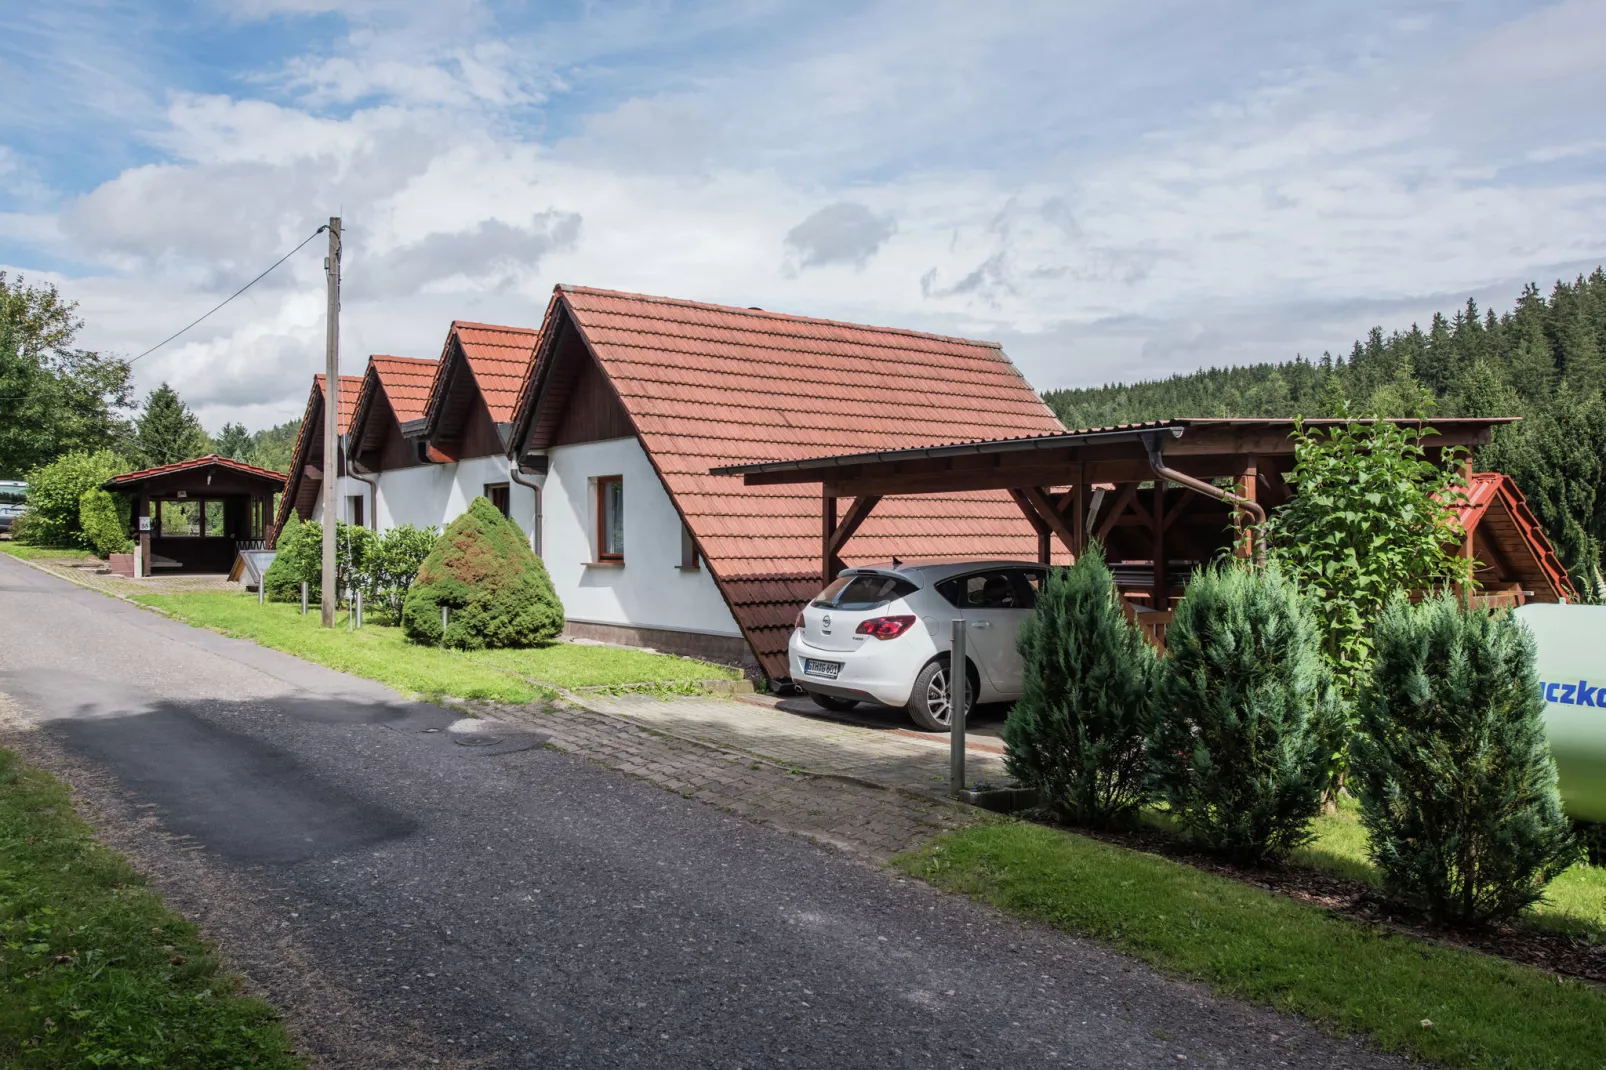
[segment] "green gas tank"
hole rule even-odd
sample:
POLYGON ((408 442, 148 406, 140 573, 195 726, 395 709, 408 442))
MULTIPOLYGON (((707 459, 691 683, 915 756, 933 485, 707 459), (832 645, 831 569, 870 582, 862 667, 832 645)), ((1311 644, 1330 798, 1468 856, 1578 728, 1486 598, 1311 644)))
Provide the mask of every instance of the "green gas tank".
POLYGON ((1513 611, 1533 632, 1537 648, 1537 667, 1545 704, 1546 731, 1557 766, 1563 803, 1570 817, 1606 823, 1606 606, 1531 604, 1513 611))

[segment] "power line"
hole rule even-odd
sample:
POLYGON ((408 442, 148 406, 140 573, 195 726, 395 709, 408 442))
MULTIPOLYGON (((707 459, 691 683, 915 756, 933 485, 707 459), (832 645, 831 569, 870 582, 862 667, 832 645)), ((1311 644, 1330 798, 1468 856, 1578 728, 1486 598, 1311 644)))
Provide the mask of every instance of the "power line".
POLYGON ((281 257, 261 273, 223 301, 186 326, 140 354, 123 363, 130 364, 159 349, 182 335, 231 302, 270 273, 320 234, 329 228, 325 225, 320 227, 295 247, 281 257))

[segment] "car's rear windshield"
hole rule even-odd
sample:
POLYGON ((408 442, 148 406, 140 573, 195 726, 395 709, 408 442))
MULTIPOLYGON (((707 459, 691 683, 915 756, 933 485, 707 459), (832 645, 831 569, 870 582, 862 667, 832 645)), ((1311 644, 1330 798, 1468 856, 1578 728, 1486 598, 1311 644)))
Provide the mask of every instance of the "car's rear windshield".
POLYGON ((26 499, 26 487, 10 486, 0 486, 0 505, 22 505, 26 499))
POLYGON ((917 585, 899 577, 875 574, 847 574, 838 577, 812 602, 813 606, 851 611, 875 609, 896 599, 905 597, 919 589, 917 585))

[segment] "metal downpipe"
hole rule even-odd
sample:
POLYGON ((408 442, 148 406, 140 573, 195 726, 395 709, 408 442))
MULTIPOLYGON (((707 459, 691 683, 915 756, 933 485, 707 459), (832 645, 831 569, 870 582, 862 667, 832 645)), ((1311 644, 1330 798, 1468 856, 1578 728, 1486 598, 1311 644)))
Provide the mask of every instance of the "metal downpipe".
POLYGON ((1164 479, 1249 512, 1253 516, 1255 525, 1264 525, 1268 516, 1260 504, 1211 483, 1175 470, 1164 463, 1162 449, 1158 434, 1144 434, 1142 438, 1146 448, 1150 469, 1156 477, 1164 479))

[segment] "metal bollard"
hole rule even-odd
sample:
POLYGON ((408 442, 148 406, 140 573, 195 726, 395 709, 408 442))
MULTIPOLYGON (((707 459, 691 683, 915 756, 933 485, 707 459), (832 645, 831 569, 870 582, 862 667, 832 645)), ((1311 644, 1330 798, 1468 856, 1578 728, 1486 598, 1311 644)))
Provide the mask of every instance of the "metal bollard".
POLYGON ((265 604, 265 582, 259 577, 258 586, 258 596, 259 606, 265 604))
POLYGON ((965 724, 968 707, 968 682, 965 621, 961 618, 952 620, 952 636, 949 672, 950 731, 950 792, 957 797, 965 788, 965 724))
POLYGON ((306 615, 308 611, 309 589, 308 582, 304 581, 301 583, 300 596, 300 611, 302 615, 306 615))
POLYGON ((362 593, 359 589, 355 594, 354 599, 354 611, 355 627, 359 629, 363 626, 363 614, 362 593))
POLYGON ((442 645, 445 645, 445 639, 449 621, 449 607, 445 605, 441 605, 441 612, 442 645))

